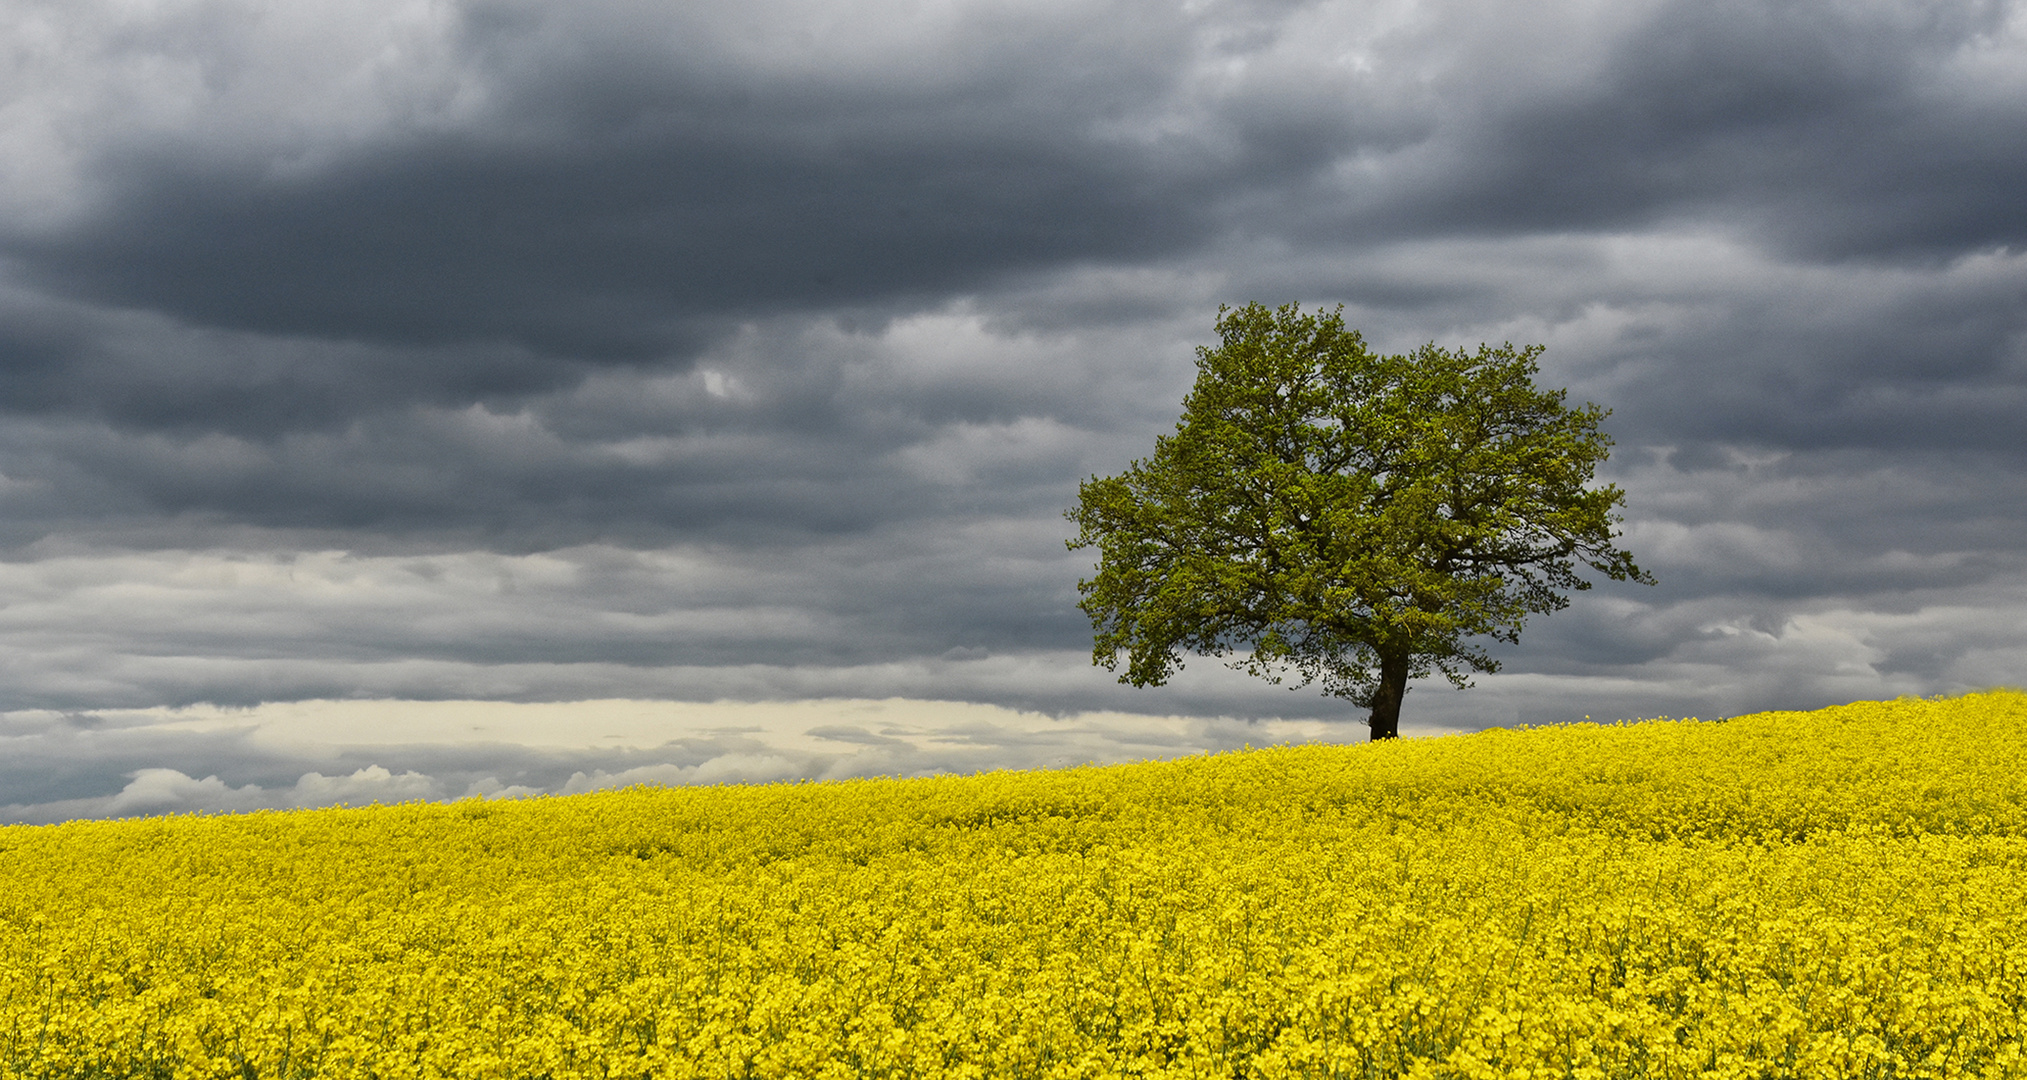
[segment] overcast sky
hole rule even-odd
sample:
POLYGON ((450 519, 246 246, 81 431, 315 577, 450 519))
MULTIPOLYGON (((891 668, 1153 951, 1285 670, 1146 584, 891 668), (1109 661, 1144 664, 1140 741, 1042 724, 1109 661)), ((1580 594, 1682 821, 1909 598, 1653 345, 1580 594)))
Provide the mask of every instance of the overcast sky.
POLYGON ((1403 711, 1408 733, 1652 715, 1712 716, 2027 682, 2027 3, 1966 0, 1367 2, 1056 0, 551 0, 0 0, 0 820, 693 782, 1046 765, 1365 734, 1357 709, 1194 662, 1166 689, 1132 690, 1093 666, 1075 588, 1091 557, 1063 547, 1080 478, 1117 472, 1172 426, 1221 303, 1338 305, 1378 349, 1544 343, 1543 381, 1610 408, 1616 452, 1601 476, 1628 491, 1623 541, 1660 586, 1606 582, 1530 628, 1472 691, 1418 684, 1403 711))

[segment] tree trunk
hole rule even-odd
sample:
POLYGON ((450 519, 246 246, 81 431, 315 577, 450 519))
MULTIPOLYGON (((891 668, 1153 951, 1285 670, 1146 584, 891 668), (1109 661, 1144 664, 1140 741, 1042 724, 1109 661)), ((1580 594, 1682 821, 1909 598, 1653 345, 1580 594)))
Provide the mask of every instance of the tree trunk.
POLYGON ((1406 653, 1381 652, 1380 657, 1379 685, 1375 693, 1369 720, 1372 740, 1397 738, 1399 714, 1407 687, 1409 659, 1406 653))

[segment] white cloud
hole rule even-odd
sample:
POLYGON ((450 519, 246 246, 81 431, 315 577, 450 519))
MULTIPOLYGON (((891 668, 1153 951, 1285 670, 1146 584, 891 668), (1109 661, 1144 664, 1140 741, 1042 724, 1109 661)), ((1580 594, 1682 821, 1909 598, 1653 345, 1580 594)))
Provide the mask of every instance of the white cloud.
POLYGON ((128 785, 104 803, 104 812, 109 816, 257 809, 264 805, 263 792, 256 784, 233 789, 214 775, 198 781, 174 769, 148 768, 137 771, 128 785))
MULTIPOLYGON (((393 773, 377 765, 364 767, 347 776, 326 776, 317 772, 306 773, 291 787, 264 787, 253 782, 233 787, 215 774, 198 779, 174 768, 153 767, 134 770, 124 788, 112 795, 0 806, 0 822, 50 822, 76 819, 129 817, 168 814, 209 814, 380 803, 387 804, 445 797, 433 778, 416 772, 393 773)), ((526 790, 507 791, 496 783, 488 794, 525 794, 526 790)))
POLYGON ((437 798, 442 794, 431 777, 413 772, 393 773, 377 764, 356 771, 348 776, 328 777, 315 771, 304 774, 286 797, 292 806, 317 807, 341 804, 394 803, 437 798))

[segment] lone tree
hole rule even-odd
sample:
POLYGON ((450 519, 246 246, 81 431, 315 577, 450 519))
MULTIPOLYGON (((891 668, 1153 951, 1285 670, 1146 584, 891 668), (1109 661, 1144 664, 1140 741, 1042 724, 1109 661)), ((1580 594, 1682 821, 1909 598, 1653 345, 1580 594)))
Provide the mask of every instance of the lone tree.
POLYGON ((1565 591, 1591 588, 1576 572, 1580 562, 1616 580, 1654 581, 1612 544, 1624 493, 1615 486, 1587 487, 1612 442, 1598 427, 1608 412, 1593 404, 1567 408, 1564 392, 1534 386, 1541 346, 1480 348, 1474 356, 1427 345, 1406 356, 1376 356, 1336 312, 1249 306, 1220 311, 1218 349, 1198 348, 1198 376, 1174 435, 1159 437, 1153 455, 1118 476, 1086 480, 1068 517, 1081 529, 1069 548, 1098 547, 1098 575, 1078 585, 1095 630, 1094 662, 1114 671, 1125 654, 1124 683, 1159 686, 1182 667, 1181 650, 1231 659, 1229 665, 1278 683, 1289 673, 1369 710, 1372 739, 1393 738, 1408 680, 1439 671, 1458 687, 1500 665, 1468 637, 1516 644, 1526 616, 1565 608, 1565 591))

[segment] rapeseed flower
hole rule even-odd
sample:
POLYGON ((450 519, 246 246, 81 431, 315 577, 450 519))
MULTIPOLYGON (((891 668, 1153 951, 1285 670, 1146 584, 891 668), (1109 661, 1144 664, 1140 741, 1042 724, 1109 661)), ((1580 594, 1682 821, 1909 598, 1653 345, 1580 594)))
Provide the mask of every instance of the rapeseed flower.
POLYGON ((614 792, 568 797, 0 828, 0 1077, 1485 1077, 2003 1077, 2027 1074, 2027 694, 1993 693, 1704 721, 1586 724, 1354 747, 1287 747, 1161 763, 963 777, 614 792))

